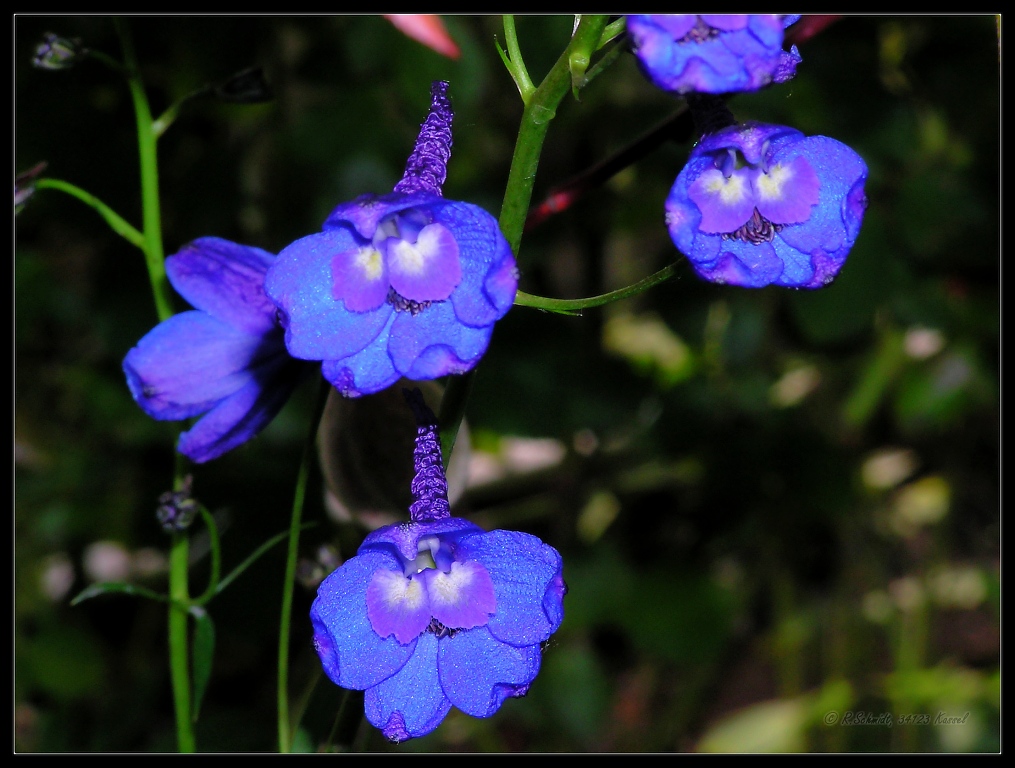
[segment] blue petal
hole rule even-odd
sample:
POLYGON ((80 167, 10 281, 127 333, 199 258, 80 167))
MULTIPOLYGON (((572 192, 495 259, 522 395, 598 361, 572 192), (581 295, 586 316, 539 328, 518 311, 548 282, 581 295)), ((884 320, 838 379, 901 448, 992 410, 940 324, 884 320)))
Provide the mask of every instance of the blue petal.
POLYGON ((496 609, 487 626, 492 634, 501 641, 518 646, 535 644, 547 639, 559 626, 564 614, 558 603, 549 613, 544 608, 544 600, 550 587, 558 588, 554 581, 561 576, 562 563, 559 553, 536 537, 522 532, 496 530, 492 532, 465 537, 459 544, 459 559, 473 559, 486 566, 494 586, 496 609))
POLYGON ((538 644, 519 647, 501 642, 485 627, 478 627, 439 640, 438 668, 441 686, 452 704, 467 714, 477 717, 489 717, 497 711, 505 699, 525 690, 539 672, 541 653, 538 644))
POLYGON ((807 221, 799 225, 786 227, 779 234, 787 243, 804 252, 812 252, 819 249, 828 252, 835 252, 844 247, 851 247, 857 236, 862 218, 850 217, 848 230, 844 214, 844 205, 856 183, 865 181, 868 169, 861 157, 845 144, 823 136, 814 136, 802 139, 774 153, 779 162, 788 162, 797 156, 803 156, 814 168, 820 183, 818 204, 811 210, 811 215, 807 221))
POLYGON ((384 195, 364 194, 351 201, 339 204, 331 213, 322 225, 324 230, 351 228, 367 241, 372 239, 381 220, 390 215, 409 208, 424 208, 437 203, 444 203, 443 198, 428 192, 406 193, 397 192, 384 195))
POLYGON ((487 348, 493 329, 492 325, 479 328, 473 328, 463 325, 458 319, 450 302, 440 302, 432 305, 416 315, 406 312, 398 312, 390 334, 389 351, 396 369, 407 378, 415 380, 434 379, 445 375, 462 373, 470 369, 479 359, 487 348))
POLYGON ((334 297, 333 288, 332 261, 335 256, 363 245, 345 227, 307 236, 285 247, 266 275, 265 292, 284 313, 283 322, 286 326, 285 343, 292 357, 311 360, 331 360, 346 357, 361 350, 379 334, 394 310, 387 302, 374 311, 356 312, 348 310, 342 301, 334 297))
POLYGON ((495 219, 483 209, 472 204, 452 202, 441 206, 434 206, 435 220, 445 225, 453 234, 458 245, 463 279, 450 297, 456 313, 461 323, 475 327, 489 325, 502 317, 512 305, 517 289, 517 274, 513 254, 495 219))
POLYGON ((437 672, 438 641, 432 633, 424 633, 415 643, 415 651, 407 662, 396 674, 366 690, 364 705, 366 717, 374 726, 382 730, 389 740, 396 741, 422 736, 434 730, 444 719, 452 704, 442 691, 437 672))
POLYGON ((363 349, 347 357, 335 360, 325 360, 322 367, 323 376, 345 397, 353 397, 378 392, 394 384, 401 377, 392 362, 388 349, 390 331, 396 315, 392 313, 388 323, 378 336, 363 349))
POLYGON ((448 299, 461 281, 462 273, 458 242, 450 229, 439 222, 424 225, 416 235, 415 242, 400 238, 388 238, 384 244, 390 286, 402 297, 416 302, 441 301, 448 299))
POLYGON ((416 575, 426 586, 426 591, 429 598, 429 609, 433 618, 445 626, 461 629, 469 629, 486 625, 490 617, 496 610, 495 590, 488 572, 482 564, 476 561, 452 561, 448 572, 435 568, 428 568, 416 575))
POLYGON ((628 15, 627 26, 639 65, 652 82, 662 89, 682 93, 693 91, 715 93, 757 89, 770 82, 783 63, 783 24, 781 18, 773 15, 721 16, 700 16, 703 22, 720 33, 716 36, 696 41, 687 36, 697 19, 693 17, 661 15, 628 15))
POLYGON ((283 353, 266 364, 256 368, 250 381, 238 391, 223 400, 208 412, 189 430, 181 434, 177 446, 180 452, 199 464, 216 458, 252 438, 268 425, 285 404, 299 381, 304 365, 293 360, 283 353))
POLYGON ((691 157, 706 156, 715 153, 725 153, 730 149, 739 150, 746 160, 753 165, 761 164, 766 157, 766 153, 774 154, 778 148, 786 144, 790 144, 805 138, 804 134, 797 130, 786 126, 753 122, 748 122, 742 124, 730 126, 714 133, 705 135, 691 153, 691 157))
POLYGON ((380 569, 401 571, 400 561, 389 551, 375 550, 364 552, 347 561, 322 582, 310 612, 315 634, 314 643, 328 677, 339 686, 360 690, 370 688, 402 669, 413 654, 417 641, 402 645, 392 637, 381 639, 371 626, 367 614, 366 589, 375 572, 380 569))
POLYGON ((470 522, 461 518, 448 517, 428 522, 410 522, 396 523, 377 529, 366 536, 359 549, 360 553, 377 549, 387 552, 395 550, 407 561, 412 562, 417 556, 419 539, 425 536, 439 536, 442 541, 455 542, 465 536, 475 533, 485 533, 482 529, 470 522))
POLYGON ((234 327, 252 334, 267 333, 276 327, 276 308, 265 294, 263 286, 266 272, 275 260, 275 255, 261 249, 237 244, 220 238, 206 237, 191 242, 177 253, 167 258, 165 265, 168 278, 177 292, 193 306, 234 327))
POLYGON ((206 411, 247 385, 253 378, 250 368, 254 361, 265 355, 265 340, 261 337, 244 333, 200 311, 194 310, 175 315, 159 324, 141 339, 126 355, 123 366, 132 395, 147 415, 160 420, 175 420, 192 417, 206 411))
POLYGON ((710 27, 718 31, 727 32, 738 31, 747 28, 752 16, 745 14, 701 14, 697 16, 710 27))
POLYGON ((780 236, 776 235, 771 244, 783 266, 782 273, 776 278, 772 280, 772 284, 788 287, 800 287, 810 282, 814 277, 814 268, 811 258, 811 254, 803 252, 787 244, 780 236))
POLYGON ((783 272, 784 264, 777 254, 772 243, 763 242, 756 245, 738 240, 723 241, 717 236, 705 237, 700 235, 696 241, 696 246, 707 243, 718 244, 718 257, 707 262, 692 260, 692 264, 700 276, 712 282, 754 288, 766 286, 777 280, 783 272))

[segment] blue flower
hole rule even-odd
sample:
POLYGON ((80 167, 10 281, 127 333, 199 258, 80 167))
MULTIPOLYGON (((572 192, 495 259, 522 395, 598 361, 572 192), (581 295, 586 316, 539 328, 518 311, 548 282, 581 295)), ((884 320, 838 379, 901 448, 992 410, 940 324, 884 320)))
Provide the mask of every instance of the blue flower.
POLYGON ((275 417, 310 366, 289 356, 276 317, 276 309, 263 292, 263 278, 275 256, 263 250, 209 237, 196 240, 166 260, 166 272, 174 289, 197 309, 176 314, 149 331, 125 357, 123 367, 132 396, 148 415, 159 420, 181 420, 205 414, 192 428, 180 435, 177 449, 197 463, 210 461, 253 437, 275 417))
MULTIPOLYGON (((356 554, 323 581, 311 609, 315 646, 328 677, 339 686, 365 691, 365 712, 368 720, 394 742, 421 736, 435 730, 453 706, 474 717, 493 716, 507 697, 523 696, 539 671, 542 646, 563 620, 564 585, 560 553, 531 534, 499 530, 487 532, 466 520, 449 516, 440 450, 432 415, 427 411, 418 431, 411 521, 382 527, 367 536, 356 554)), ((414 392, 416 407, 426 411, 418 390, 414 392)))
POLYGON ((699 275, 709 281, 755 288, 771 284, 799 288, 818 288, 831 282, 840 270, 859 233, 867 202, 864 187, 868 170, 862 158, 845 144, 824 136, 807 137, 790 127, 748 122, 705 135, 690 153, 689 160, 678 176, 665 203, 667 228, 678 249, 687 256, 699 275))
POLYGON ((445 81, 433 83, 432 105, 402 179, 389 195, 366 194, 338 206, 325 221, 322 232, 302 238, 284 249, 266 277, 266 292, 279 307, 289 353, 298 358, 323 361, 323 375, 346 397, 382 391, 401 377, 420 380, 462 373, 474 366, 487 349, 495 321, 503 317, 514 301, 518 277, 514 257, 494 217, 476 205, 445 200, 441 190, 451 149, 452 112, 445 81))
POLYGON ((783 50, 784 28, 798 18, 775 15, 658 15, 627 15, 627 27, 638 62, 646 76, 659 88, 681 94, 696 92, 712 94, 756 90, 772 82, 783 82, 793 77, 801 58, 795 45, 788 52, 783 50))

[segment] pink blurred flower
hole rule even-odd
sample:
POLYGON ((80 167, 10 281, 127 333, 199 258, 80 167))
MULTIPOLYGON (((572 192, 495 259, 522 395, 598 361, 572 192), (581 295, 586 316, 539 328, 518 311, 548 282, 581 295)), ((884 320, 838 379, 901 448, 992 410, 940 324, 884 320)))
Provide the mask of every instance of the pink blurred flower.
POLYGON ((461 51, 448 33, 440 16, 432 14, 385 14, 384 18, 391 22, 397 29, 409 37, 420 42, 440 54, 457 61, 461 51))

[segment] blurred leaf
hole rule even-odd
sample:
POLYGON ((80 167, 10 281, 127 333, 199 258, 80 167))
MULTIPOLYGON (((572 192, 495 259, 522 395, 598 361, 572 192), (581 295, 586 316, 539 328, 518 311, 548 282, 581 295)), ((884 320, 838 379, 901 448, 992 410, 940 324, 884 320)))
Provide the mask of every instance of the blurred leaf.
POLYGON ((943 664, 936 667, 891 673, 885 678, 885 693, 892 700, 910 702, 930 709, 947 703, 964 706, 989 697, 990 689, 986 675, 981 671, 963 667, 955 667, 943 664))
POLYGON ((896 414, 900 421, 908 427, 926 426, 939 427, 955 423, 975 402, 985 400, 990 390, 986 383, 987 378, 976 358, 968 348, 959 348, 947 352, 926 365, 910 368, 902 379, 894 401, 896 414))
POLYGON ((635 577, 633 593, 627 595, 620 612, 634 641, 648 652, 681 665, 703 664, 715 660, 726 647, 734 621, 735 600, 730 593, 707 577, 698 574, 661 570, 635 577))
POLYGON ((858 427, 864 425, 872 416, 881 403, 889 387, 893 384, 905 361, 903 334, 893 329, 886 329, 882 334, 877 351, 863 369, 860 379, 844 406, 843 417, 847 424, 858 427))
POLYGON ((796 699, 768 701, 742 709, 711 727, 702 737, 697 745, 697 751, 713 753, 773 753, 800 752, 804 750, 811 706, 809 696, 796 699))
POLYGON ((68 699, 85 696, 99 696, 103 690, 106 671, 100 647, 91 633, 66 625, 41 631, 28 642, 19 642, 18 647, 19 659, 24 665, 33 685, 57 699, 68 699))
POLYGON ((812 343, 824 345, 856 341, 872 327, 877 309, 883 300, 890 296, 905 274, 901 264, 896 260, 887 259, 884 254, 891 248, 884 237, 890 212, 878 209, 882 202, 868 189, 871 199, 858 239, 839 275, 832 284, 816 290, 802 290, 785 293, 785 298, 800 333, 812 343))
POLYGON ((694 374, 696 363, 693 353, 686 343, 668 327, 662 319, 653 313, 635 315, 628 313, 618 313, 609 318, 603 327, 603 347, 608 352, 626 358, 636 370, 645 375, 652 375, 659 387, 664 389, 669 388, 694 374))
POLYGON ((105 594, 112 594, 117 593, 135 595, 161 602, 170 602, 168 597, 143 587, 127 583, 117 582, 104 582, 91 585, 85 589, 72 599, 70 603, 73 606, 92 598, 105 594))
POLYGON ((584 645, 570 644, 566 648, 557 646, 544 654, 540 686, 553 702, 553 710, 556 718, 564 728, 582 743, 595 743, 606 719, 611 700, 609 683, 596 661, 595 657, 584 645))
POLYGON ((192 721, 197 722, 200 713, 200 709, 207 686, 211 676, 215 642, 215 630, 213 622, 207 611, 194 605, 189 611, 195 623, 192 645, 193 707, 192 721))

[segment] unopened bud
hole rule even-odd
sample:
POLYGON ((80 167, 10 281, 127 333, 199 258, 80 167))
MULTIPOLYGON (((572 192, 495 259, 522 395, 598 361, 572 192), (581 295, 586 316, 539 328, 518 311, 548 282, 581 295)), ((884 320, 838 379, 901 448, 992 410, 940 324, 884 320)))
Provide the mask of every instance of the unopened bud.
POLYGON ((87 51, 82 45, 80 39, 74 38, 64 38, 52 33, 46 33, 42 41, 36 48, 32 63, 35 67, 48 70, 60 70, 67 69, 75 65, 86 55, 87 51))
POLYGON ((156 511, 156 518, 166 533, 181 532, 187 529, 193 522, 199 510, 198 502, 192 497, 192 477, 188 475, 183 481, 180 490, 163 493, 158 500, 159 505, 156 511))
POLYGON ((14 198, 15 214, 20 212, 28 200, 35 193, 35 182, 38 177, 47 168, 47 163, 44 161, 37 164, 32 168, 16 176, 15 181, 14 198))
POLYGON ((235 74, 214 88, 215 95, 220 99, 227 102, 247 104, 252 103, 261 103, 270 101, 273 97, 261 67, 254 67, 242 71, 235 74))

